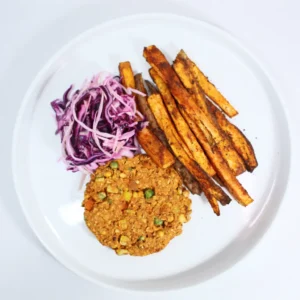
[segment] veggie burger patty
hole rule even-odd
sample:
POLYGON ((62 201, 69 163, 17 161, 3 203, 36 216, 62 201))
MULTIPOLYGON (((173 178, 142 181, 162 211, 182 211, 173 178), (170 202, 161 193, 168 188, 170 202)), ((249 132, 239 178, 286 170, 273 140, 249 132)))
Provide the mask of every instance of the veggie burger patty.
POLYGON ((124 158, 99 167, 92 176, 86 188, 83 204, 85 208, 85 221, 88 227, 102 244, 115 250, 118 255, 126 254, 142 256, 160 251, 176 236, 182 233, 182 224, 190 220, 191 202, 188 191, 183 188, 181 179, 173 168, 163 169, 157 167, 147 155, 138 155, 132 158, 124 158))

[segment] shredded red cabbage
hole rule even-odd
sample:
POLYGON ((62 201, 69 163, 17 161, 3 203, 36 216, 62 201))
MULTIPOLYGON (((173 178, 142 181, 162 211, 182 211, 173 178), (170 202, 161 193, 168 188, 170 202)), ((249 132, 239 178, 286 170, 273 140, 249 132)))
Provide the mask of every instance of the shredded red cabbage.
POLYGON ((57 127, 56 134, 60 134, 62 146, 62 158, 67 166, 67 170, 75 172, 80 171, 87 173, 91 173, 100 165, 102 165, 111 160, 123 157, 132 157, 136 154, 140 153, 140 147, 136 138, 137 131, 145 127, 147 123, 142 115, 137 111, 133 93, 141 93, 133 89, 125 88, 120 82, 120 78, 107 75, 102 82, 103 72, 94 76, 91 81, 85 81, 81 89, 75 91, 71 96, 72 84, 66 91, 61 99, 57 99, 51 102, 51 104, 56 116, 57 127))

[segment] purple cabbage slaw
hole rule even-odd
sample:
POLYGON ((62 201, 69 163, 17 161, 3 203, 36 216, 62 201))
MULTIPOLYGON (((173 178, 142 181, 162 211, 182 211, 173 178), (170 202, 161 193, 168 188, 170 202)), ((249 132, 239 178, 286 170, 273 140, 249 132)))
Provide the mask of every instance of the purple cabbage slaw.
POLYGON ((75 91, 71 96, 72 85, 66 90, 62 98, 52 101, 51 105, 55 113, 57 125, 56 134, 60 134, 62 147, 62 158, 66 165, 68 170, 75 172, 80 171, 87 173, 91 173, 100 165, 102 165, 111 160, 118 159, 122 157, 132 157, 136 154, 140 153, 140 147, 136 137, 137 132, 147 126, 147 123, 142 115, 137 111, 133 92, 145 95, 138 91, 130 88, 125 88, 121 83, 119 77, 114 77, 105 73, 106 78, 100 83, 103 73, 99 73, 93 77, 91 81, 85 81, 81 89, 75 91))

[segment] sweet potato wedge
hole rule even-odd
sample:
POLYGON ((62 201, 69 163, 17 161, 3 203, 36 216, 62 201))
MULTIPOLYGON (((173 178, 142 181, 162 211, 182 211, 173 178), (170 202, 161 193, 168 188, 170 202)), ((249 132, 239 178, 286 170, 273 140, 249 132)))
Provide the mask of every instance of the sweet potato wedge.
POLYGON ((180 176, 181 177, 184 184, 190 191, 192 194, 201 195, 202 191, 198 182, 197 181, 187 168, 176 158, 175 157, 175 162, 173 166, 174 168, 180 176))
POLYGON ((199 127, 198 123, 202 122, 209 132, 214 140, 215 145, 211 145, 214 155, 209 156, 208 152, 207 154, 211 163, 227 189, 241 205, 246 206, 254 201, 236 178, 221 155, 217 146, 220 141, 214 125, 207 117, 203 111, 198 107, 193 98, 184 87, 177 75, 161 51, 155 46, 144 47, 144 56, 148 62, 157 72, 165 82, 181 108, 186 111, 186 116, 192 119, 194 124, 199 127))
POLYGON ((151 158, 155 163, 157 165, 162 168, 167 168, 174 164, 175 160, 173 156, 157 137, 152 133, 152 131, 147 128, 145 128, 137 133, 137 138, 139 142, 142 146, 145 151, 151 158))
MULTIPOLYGON (((163 131, 159 127, 153 114, 147 102, 147 96, 143 96, 138 94, 136 97, 136 102, 138 110, 145 116, 149 123, 149 127, 151 130, 164 145, 172 154, 172 151, 169 145, 166 137, 163 131)), ((182 179, 185 186, 189 189, 192 194, 196 194, 201 195, 201 189, 199 184, 192 175, 177 158, 176 159, 174 155, 175 161, 173 166, 182 179)), ((137 74, 134 76, 135 80, 135 88, 140 91, 146 94, 145 86, 144 85, 144 81, 141 74, 137 74)), ((157 93, 157 89, 153 89, 154 92, 157 93)))
MULTIPOLYGON (((215 134, 218 138, 219 142, 218 147, 223 157, 234 174, 236 176, 241 174, 246 171, 246 168, 244 162, 238 153, 234 148, 232 144, 230 139, 224 134, 216 120, 207 107, 206 102, 206 98, 200 85, 192 72, 193 68, 193 64, 188 58, 182 57, 181 52, 177 56, 173 64, 173 68, 184 85, 193 97, 197 104, 206 115, 210 121, 212 125, 214 125, 215 134)), ((202 129, 207 136, 205 129, 202 129)))
POLYGON ((188 61, 178 54, 174 62, 173 63, 173 67, 178 76, 185 87, 188 91, 189 93, 194 95, 197 101, 198 106, 208 115, 209 113, 206 104, 206 98, 204 93, 200 85, 195 80, 191 71, 190 64, 189 66, 188 61))
POLYGON ((258 165, 254 150, 251 143, 243 133, 225 117, 223 113, 208 100, 207 101, 207 105, 214 115, 219 125, 231 141, 235 149, 244 161, 247 171, 252 172, 258 165))
POLYGON ((152 82, 148 80, 145 80, 145 82, 149 92, 149 95, 154 94, 160 93, 159 92, 155 84, 152 82))
POLYGON ((217 173, 214 170, 199 143, 183 117, 182 116, 173 97, 168 88, 164 82, 153 68, 149 70, 149 72, 151 77, 156 84, 158 89, 159 90, 165 105, 174 123, 178 133, 192 154, 192 157, 208 175, 213 176, 217 173))
POLYGON ((217 185, 213 181, 207 174, 195 161, 191 159, 185 151, 182 146, 183 143, 174 126, 170 118, 162 100, 161 96, 157 94, 153 94, 148 98, 148 102, 151 109, 160 127, 164 132, 173 151, 176 156, 183 164, 193 175, 198 181, 214 212, 218 215, 220 214, 219 206, 217 201, 224 202, 228 202, 228 195, 217 185))
POLYGON ((195 79, 200 85, 206 95, 217 105, 230 117, 232 117, 238 114, 237 110, 231 105, 228 101, 219 91, 209 80, 204 74, 197 66, 194 62, 189 59, 189 58, 183 50, 181 50, 177 56, 177 58, 182 58, 180 59, 188 60, 190 65, 193 66, 191 70, 195 79))
MULTIPOLYGON (((137 138, 140 144, 145 151, 158 166, 162 168, 167 168, 175 163, 175 159, 168 149, 164 145, 147 127, 137 133, 137 138)), ((135 88, 135 81, 130 62, 121 62, 119 65, 120 77, 121 75, 123 85, 126 87, 135 88)))
MULTIPOLYGON (((149 127, 152 131, 154 128, 158 128, 155 118, 152 113, 148 105, 147 100, 147 96, 143 96, 139 94, 136 94, 135 97, 137 107, 138 111, 142 113, 142 115, 146 117, 146 118, 149 123, 149 127)), ((135 88, 139 91, 147 95, 147 92, 144 85, 144 81, 141 73, 134 75, 135 83, 135 88)))
POLYGON ((124 62, 120 62, 119 65, 119 71, 121 79, 122 84, 126 87, 134 88, 135 86, 134 76, 133 73, 130 62, 128 61, 124 62))
MULTIPOLYGON (((213 148, 209 145, 211 145, 208 140, 208 138, 212 140, 211 136, 207 137, 204 133, 203 129, 206 129, 202 123, 198 123, 200 124, 200 126, 196 126, 196 125, 183 109, 180 109, 181 112, 186 121, 205 151, 208 157, 213 157, 211 156, 215 155, 213 148)), ((221 199, 220 203, 223 205, 229 204, 231 200, 230 198, 226 199, 221 199)), ((219 184, 223 186, 224 185, 221 179, 216 175, 212 177, 219 183, 219 184)), ((206 130, 205 132, 206 132, 209 134, 206 130)))
MULTIPOLYGON (((241 205, 246 206, 252 202, 253 202, 252 198, 248 194, 247 192, 238 181, 233 174, 224 160, 222 156, 215 145, 210 145, 201 129, 201 127, 196 124, 188 115, 186 111, 182 110, 183 115, 188 122, 190 127, 201 144, 207 155, 210 159, 210 161, 214 167, 217 172, 219 178, 218 178, 233 196, 241 205)), ((227 204, 223 202, 222 205, 227 204)))

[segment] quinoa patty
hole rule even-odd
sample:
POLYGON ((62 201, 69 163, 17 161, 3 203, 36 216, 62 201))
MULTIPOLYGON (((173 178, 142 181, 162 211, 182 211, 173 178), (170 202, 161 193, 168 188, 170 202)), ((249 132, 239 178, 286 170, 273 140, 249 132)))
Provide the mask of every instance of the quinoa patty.
POLYGON ((118 255, 125 254, 143 256, 160 251, 176 236, 182 233, 182 224, 190 220, 191 202, 188 191, 183 188, 181 179, 173 168, 163 169, 157 167, 147 155, 138 155, 132 158, 125 158, 111 162, 105 166, 101 166, 96 170, 86 188, 84 204, 85 208, 84 217, 87 225, 101 243, 115 250, 118 255))

